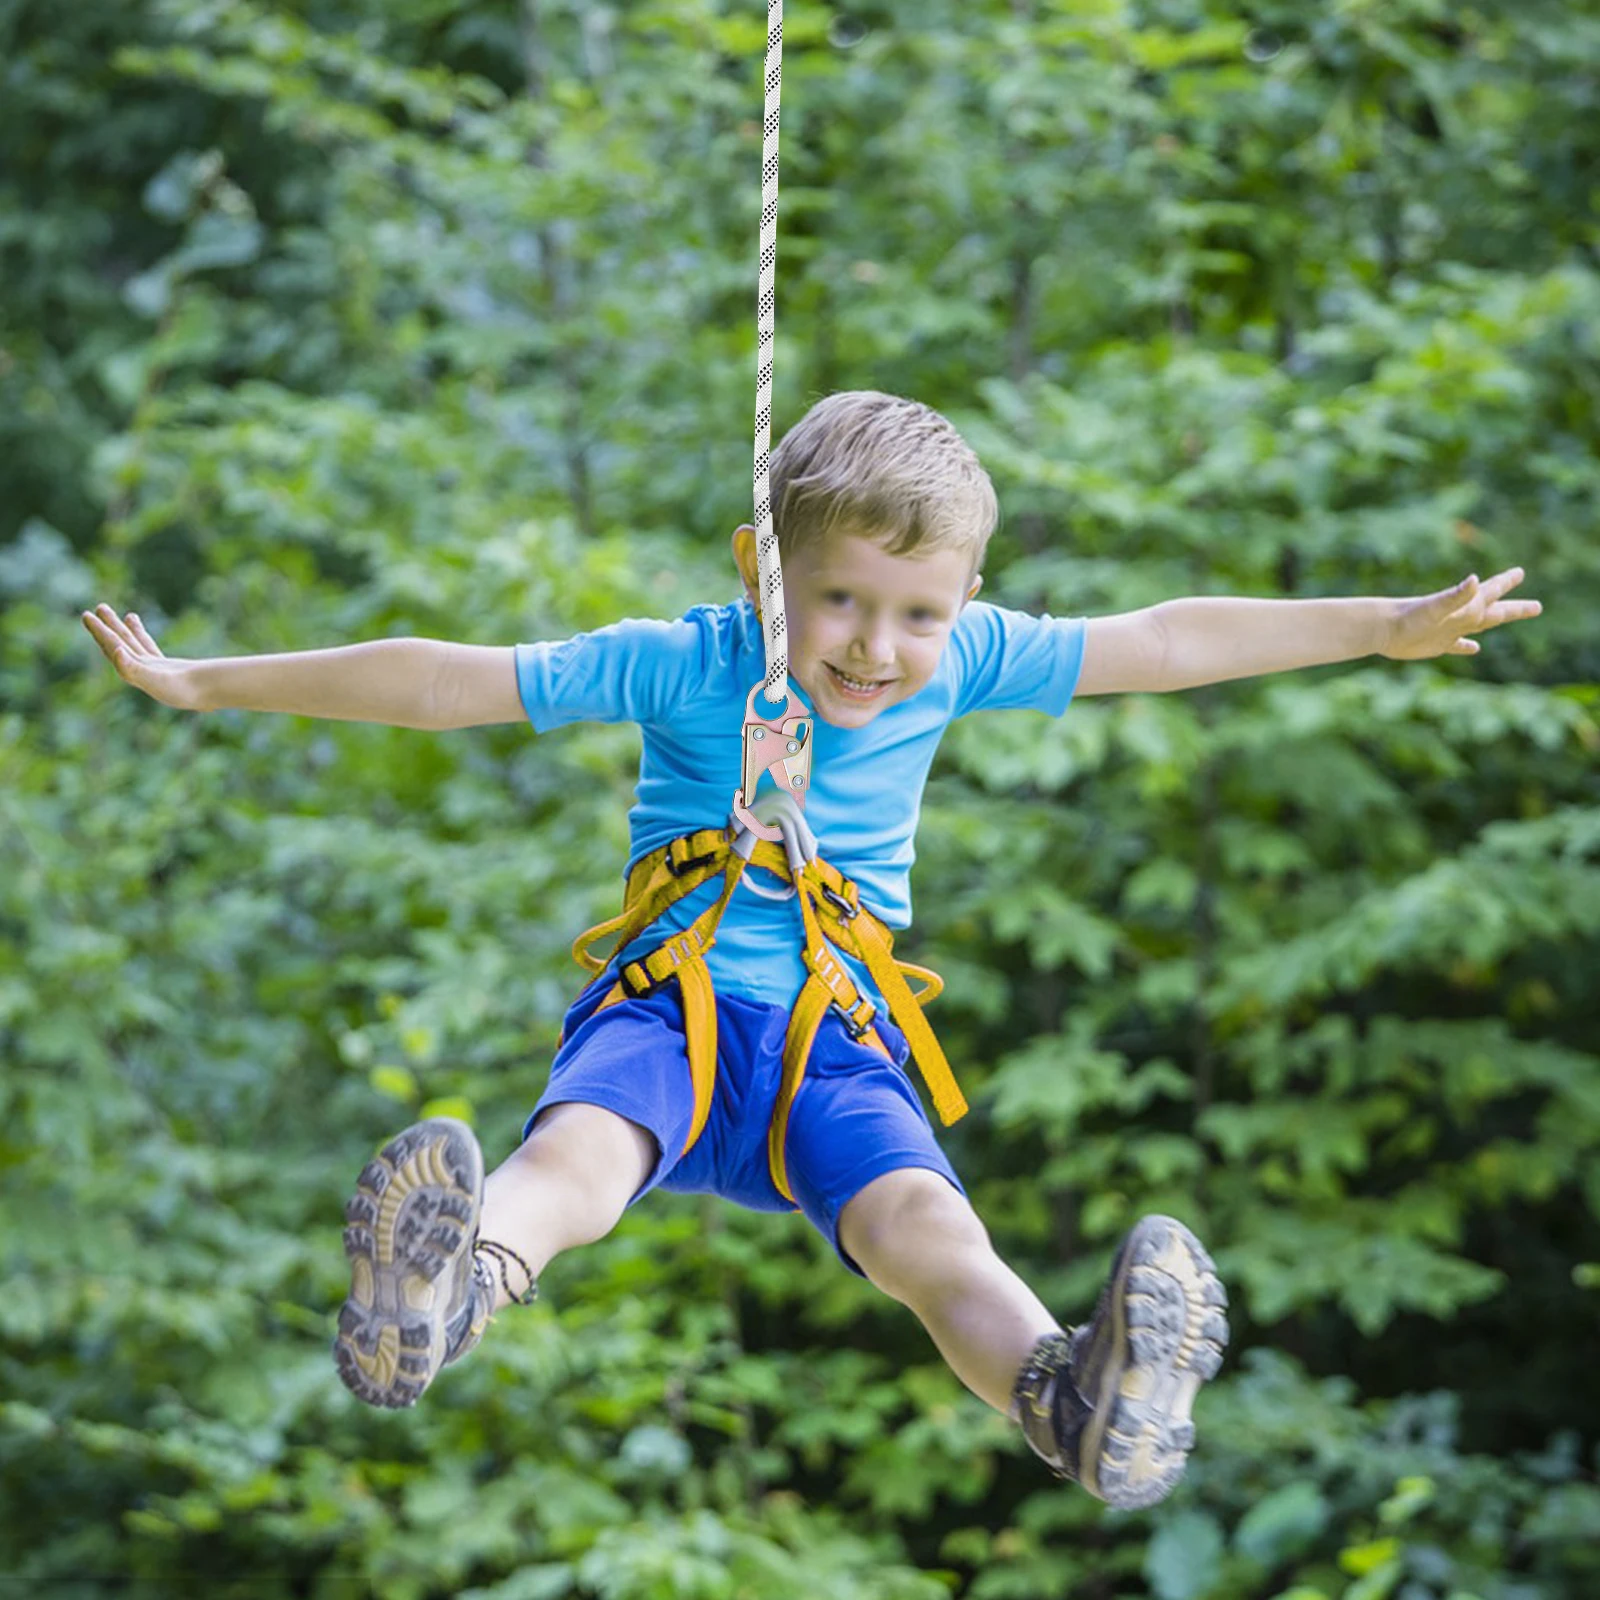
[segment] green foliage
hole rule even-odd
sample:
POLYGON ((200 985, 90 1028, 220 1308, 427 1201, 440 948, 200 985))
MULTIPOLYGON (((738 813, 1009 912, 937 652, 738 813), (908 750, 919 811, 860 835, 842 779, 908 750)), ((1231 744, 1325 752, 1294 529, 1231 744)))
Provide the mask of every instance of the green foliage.
POLYGON ((987 594, 1064 615, 1133 608, 1181 593, 1410 593, 1518 561, 1547 615, 1466 663, 1362 666, 955 727, 926 800, 907 953, 947 975, 936 1021, 975 1106, 947 1142, 1001 1249, 1066 1319, 1086 1311, 1119 1231, 1149 1208, 1187 1217, 1214 1246, 1234 1299, 1238 1363, 1199 1403, 1200 1447, 1182 1492, 1157 1513, 1119 1518, 1044 1478, 1009 1425, 959 1389, 908 1314, 844 1272, 802 1222, 661 1195, 545 1274, 544 1295, 407 1415, 367 1413, 339 1386, 325 1352, 344 1283, 337 1219, 350 1179, 383 1136, 430 1104, 470 1113, 495 1159, 516 1141, 577 982, 568 942, 614 907, 638 735, 616 728, 450 734, 162 710, 118 686, 74 618, 101 597, 139 608, 171 654, 226 655, 413 633, 504 645, 730 595, 726 537, 748 511, 763 20, 757 5, 156 0, 151 6, 0 0, 0 1274, 0 1572, 30 1597, 588 1600, 1108 1596, 1203 1600, 1588 1600, 1600 1580, 1593 1344, 1600 1167, 1597 559, 1596 31, 1582 7, 1102 1, 787 8, 776 425, 834 387, 911 393, 951 415, 995 474, 1004 507, 987 594))

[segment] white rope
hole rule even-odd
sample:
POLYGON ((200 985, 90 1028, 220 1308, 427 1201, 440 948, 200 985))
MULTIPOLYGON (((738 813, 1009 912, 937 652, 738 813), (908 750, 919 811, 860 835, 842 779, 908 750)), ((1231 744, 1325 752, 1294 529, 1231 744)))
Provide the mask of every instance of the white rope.
POLYGON ((763 691, 769 703, 787 701, 788 650, 780 556, 771 512, 769 475, 775 310, 775 283, 779 161, 778 154, 782 48, 782 0, 770 0, 766 62, 758 312, 758 372, 755 439, 754 495, 758 567, 767 674, 763 691))

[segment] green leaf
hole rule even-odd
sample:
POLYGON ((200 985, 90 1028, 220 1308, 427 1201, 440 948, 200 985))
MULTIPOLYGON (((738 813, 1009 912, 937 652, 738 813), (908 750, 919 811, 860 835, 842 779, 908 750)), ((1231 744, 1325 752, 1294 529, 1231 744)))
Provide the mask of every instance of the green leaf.
POLYGON ((1281 1487, 1252 1506, 1241 1519, 1234 1533, 1234 1546, 1240 1554, 1271 1568, 1303 1554, 1324 1532, 1332 1516, 1332 1506, 1315 1483, 1299 1479, 1281 1487))
POLYGON ((1195 1600, 1214 1586, 1220 1573, 1226 1539, 1216 1519, 1202 1512, 1179 1512, 1161 1524, 1149 1544, 1144 1565, 1145 1576, 1158 1600, 1195 1600))

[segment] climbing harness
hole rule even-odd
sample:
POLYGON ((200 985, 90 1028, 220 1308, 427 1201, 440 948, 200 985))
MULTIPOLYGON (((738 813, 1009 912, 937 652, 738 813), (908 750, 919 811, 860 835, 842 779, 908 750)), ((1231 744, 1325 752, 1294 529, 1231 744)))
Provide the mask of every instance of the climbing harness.
POLYGON ((754 453, 754 496, 758 573, 764 604, 757 607, 764 628, 766 679, 748 695, 742 729, 743 749, 742 784, 733 797, 733 814, 741 824, 764 840, 776 843, 780 834, 762 824, 750 810, 761 774, 781 766, 783 791, 794 795, 802 805, 810 782, 812 721, 789 691, 786 622, 780 556, 770 503, 770 435, 774 345, 782 43, 782 0, 769 0, 766 58, 758 303, 758 367, 754 453), (756 694, 763 693, 770 704, 783 700, 783 710, 775 717, 764 717, 756 710, 756 694))
POLYGON ((767 673, 747 696, 742 731, 742 767, 727 827, 689 832, 632 864, 627 879, 622 913, 586 931, 573 944, 574 959, 597 976, 671 907, 721 873, 722 891, 687 929, 674 933, 643 956, 621 965, 597 1012, 630 997, 645 997, 675 979, 682 1002, 694 1107, 683 1156, 693 1148, 707 1124, 716 1080, 717 1022, 713 988, 705 959, 723 915, 740 885, 766 898, 796 902, 803 928, 806 977, 791 1013, 783 1050, 781 1083, 768 1133, 768 1166, 777 1192, 793 1203, 784 1150, 789 1117, 820 1024, 830 1010, 837 1012, 854 1039, 890 1056, 874 1024, 878 1007, 862 995, 834 948, 863 962, 909 1047, 944 1124, 959 1120, 968 1107, 922 1010, 944 987, 937 973, 894 958, 892 933, 860 901, 856 884, 823 860, 802 812, 811 780, 813 719, 790 691, 782 574, 770 499, 770 438, 775 292, 782 0, 769 0, 758 304, 758 364, 754 488, 758 569, 767 673), (776 716, 763 716, 757 709, 757 694, 784 707, 776 716), (775 789, 756 799, 761 775, 771 774, 775 789), (609 955, 595 956, 590 947, 613 938, 609 955), (752 867, 783 885, 762 884, 752 867), (913 991, 908 975, 924 985, 913 991))
POLYGON ((573 943, 573 957, 595 976, 607 970, 616 956, 677 902, 721 873, 721 895, 686 929, 673 934, 645 955, 622 965, 596 1013, 629 997, 644 997, 676 979, 682 1000, 694 1110, 682 1156, 694 1147, 709 1116, 716 1075, 717 1031, 715 1000, 705 956, 715 942, 717 926, 741 882, 755 888, 746 870, 758 868, 788 884, 775 897, 795 899, 803 922, 806 977, 792 1011, 784 1045, 781 1082, 768 1135, 769 1169, 777 1191, 793 1202, 784 1152, 788 1120, 819 1025, 829 1009, 837 1012, 853 1037, 888 1057, 889 1051, 875 1028, 876 1006, 863 996, 830 945, 864 963, 908 1045, 944 1125, 964 1116, 968 1106, 922 1009, 943 990, 943 981, 934 971, 894 958, 892 932, 860 903, 857 886, 822 859, 795 803, 774 795, 763 807, 778 819, 776 844, 731 820, 728 829, 708 828, 682 836, 636 862, 628 874, 622 913, 586 931, 573 943), (606 939, 615 939, 607 957, 593 955, 590 947, 606 939), (923 982, 913 991, 907 976, 923 982))

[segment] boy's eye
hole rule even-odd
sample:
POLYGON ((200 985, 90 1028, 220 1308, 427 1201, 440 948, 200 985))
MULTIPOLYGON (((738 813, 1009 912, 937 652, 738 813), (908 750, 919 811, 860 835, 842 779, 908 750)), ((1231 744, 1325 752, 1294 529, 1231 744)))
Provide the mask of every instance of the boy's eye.
MULTIPOLYGON (((908 615, 915 626, 925 626, 937 624, 941 619, 941 613, 930 607, 919 606, 914 608, 908 615)), ((848 591, 832 589, 823 591, 822 598, 824 603, 834 607, 853 603, 853 595, 848 591)))

